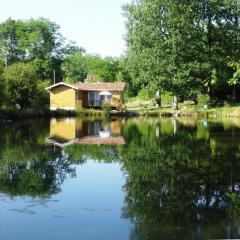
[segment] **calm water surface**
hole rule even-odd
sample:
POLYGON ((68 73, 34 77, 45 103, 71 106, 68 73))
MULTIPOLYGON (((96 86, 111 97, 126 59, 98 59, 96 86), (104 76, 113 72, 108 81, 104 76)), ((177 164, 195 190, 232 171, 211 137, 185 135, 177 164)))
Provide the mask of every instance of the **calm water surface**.
POLYGON ((99 240, 114 239, 118 240, 173 239, 197 239, 240 238, 240 120, 217 121, 182 119, 133 118, 133 119, 92 120, 70 119, 58 119, 1 124, 0 143, 0 239, 19 240, 37 239, 99 240))

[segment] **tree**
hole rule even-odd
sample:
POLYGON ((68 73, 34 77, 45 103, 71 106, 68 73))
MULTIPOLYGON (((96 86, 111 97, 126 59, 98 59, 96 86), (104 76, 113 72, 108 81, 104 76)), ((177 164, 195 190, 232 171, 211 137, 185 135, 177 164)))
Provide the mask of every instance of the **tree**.
POLYGON ((62 69, 64 78, 65 81, 71 83, 75 83, 79 81, 81 82, 87 77, 88 71, 88 66, 86 57, 81 53, 83 52, 78 52, 71 55, 70 55, 64 59, 64 61, 62 65, 62 69))
POLYGON ((240 34, 238 20, 240 15, 237 6, 237 1, 229 0, 224 1, 204 0, 200 1, 154 0, 136 0, 124 7, 124 13, 127 19, 127 32, 126 39, 128 47, 127 52, 127 65, 133 80, 133 84, 138 88, 148 88, 152 93, 158 89, 168 91, 182 99, 187 98, 195 99, 199 92, 206 92, 210 95, 216 94, 217 88, 219 86, 226 91, 226 87, 232 71, 228 66, 229 59, 240 59, 239 52, 232 49, 239 49, 239 43, 238 39, 240 34))
POLYGON ((4 69, 3 76, 5 82, 6 88, 6 95, 8 99, 8 102, 14 106, 14 105, 18 103, 21 107, 25 108, 30 106, 32 102, 35 97, 38 79, 36 72, 36 70, 32 64, 20 63, 16 63, 4 69))
POLYGON ((22 20, 18 20, 18 26, 17 30, 18 40, 18 46, 20 50, 24 53, 22 57, 26 60, 39 59, 43 59, 49 57, 54 57, 61 58, 63 49, 64 39, 60 32, 60 27, 54 22, 52 22, 47 19, 43 18, 37 19, 32 19, 24 21, 22 20))
POLYGON ((118 69, 118 63, 117 59, 110 57, 101 58, 101 56, 97 55, 87 55, 88 74, 93 75, 99 80, 108 82, 112 82, 116 81, 117 77, 118 69))
POLYGON ((53 79, 53 70, 55 70, 58 79, 62 79, 61 66, 63 60, 73 49, 77 49, 73 42, 67 43, 60 32, 60 27, 56 23, 44 18, 37 18, 39 19, 21 20, 12 20, 10 19, 0 24, 0 58, 4 59, 6 67, 7 66, 20 61, 28 63, 30 62, 34 64, 38 75, 41 80, 49 79, 53 79))
POLYGON ((88 55, 84 53, 82 49, 78 49, 77 52, 70 55, 65 58, 63 63, 62 68, 64 75, 65 80, 72 83, 82 81, 89 75, 94 76, 95 80, 99 81, 112 82, 118 80, 118 75, 120 71, 119 62, 117 58, 107 57, 103 58, 98 55, 88 55))
POLYGON ((16 21, 9 18, 9 19, 4 22, 5 23, 0 24, 0 59, 1 57, 4 61, 6 66, 15 62, 18 60, 20 60, 20 50, 18 47, 18 40, 17 31, 18 25, 16 21))
POLYGON ((188 33, 192 19, 191 12, 184 3, 177 1, 167 1, 163 0, 159 1, 154 0, 148 1, 136 1, 132 4, 125 6, 124 11, 128 20, 127 25, 128 33, 126 38, 128 45, 128 50, 127 55, 129 70, 134 80, 134 85, 140 88, 148 88, 152 94, 159 89, 169 91, 178 96, 184 95, 182 89, 184 89, 185 97, 192 92, 192 85, 197 83, 192 81, 191 72, 195 70, 189 61, 189 57, 192 53, 194 49, 188 47, 189 42, 191 42, 191 37, 188 33))
POLYGON ((234 69, 234 72, 232 78, 230 78, 229 83, 229 84, 233 86, 233 98, 234 102, 236 98, 236 94, 235 90, 237 85, 238 87, 240 80, 240 63, 239 63, 231 62, 233 63, 229 63, 229 66, 234 69))
POLYGON ((0 98, 3 96, 2 91, 4 88, 6 94, 5 102, 10 105, 18 103, 23 107, 31 107, 39 105, 41 108, 48 102, 47 93, 44 88, 53 82, 53 74, 55 71, 56 81, 60 81, 63 79, 61 65, 66 57, 74 52, 84 52, 82 48, 76 46, 74 42, 66 42, 60 32, 60 27, 56 23, 44 18, 37 18, 39 19, 19 20, 14 20, 10 19, 0 24, 0 85, 1 89, 0 98), (2 74, 2 65, 3 62, 5 66, 4 73, 2 74))

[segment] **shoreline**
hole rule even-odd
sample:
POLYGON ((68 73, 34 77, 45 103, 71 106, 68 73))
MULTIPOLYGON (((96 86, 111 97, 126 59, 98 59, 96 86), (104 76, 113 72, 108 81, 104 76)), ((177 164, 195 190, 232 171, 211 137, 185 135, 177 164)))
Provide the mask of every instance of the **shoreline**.
POLYGON ((240 118, 240 107, 235 107, 211 108, 207 110, 198 109, 195 107, 183 107, 180 109, 175 111, 170 108, 163 108, 155 110, 144 109, 138 110, 129 110, 125 112, 113 111, 107 113, 103 111, 99 110, 91 109, 84 109, 75 111, 59 110, 52 111, 49 109, 22 109, 18 110, 14 109, 0 109, 0 121, 9 121, 21 119, 47 118, 57 117, 142 117, 178 117, 201 118, 207 119, 222 118, 240 118))

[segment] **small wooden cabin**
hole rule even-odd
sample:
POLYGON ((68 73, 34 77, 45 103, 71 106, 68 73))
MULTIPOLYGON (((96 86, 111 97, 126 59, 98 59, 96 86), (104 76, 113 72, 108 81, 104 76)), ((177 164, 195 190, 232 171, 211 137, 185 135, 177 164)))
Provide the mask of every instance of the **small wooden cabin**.
POLYGON ((96 108, 100 107, 103 101, 108 100, 111 104, 112 108, 117 108, 119 105, 124 104, 124 92, 127 84, 120 82, 106 83, 100 82, 102 83, 81 83, 71 84, 63 82, 58 83, 53 85, 46 88, 46 90, 50 92, 50 110, 62 109, 69 110, 74 110, 82 108, 96 108))

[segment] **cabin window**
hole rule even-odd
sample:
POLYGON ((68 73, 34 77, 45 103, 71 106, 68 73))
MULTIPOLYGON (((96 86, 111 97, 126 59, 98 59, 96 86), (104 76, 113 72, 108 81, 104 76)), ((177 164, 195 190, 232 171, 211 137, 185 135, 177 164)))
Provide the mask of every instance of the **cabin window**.
POLYGON ((88 106, 91 106, 96 107, 100 106, 100 97, 99 92, 88 92, 88 106))

